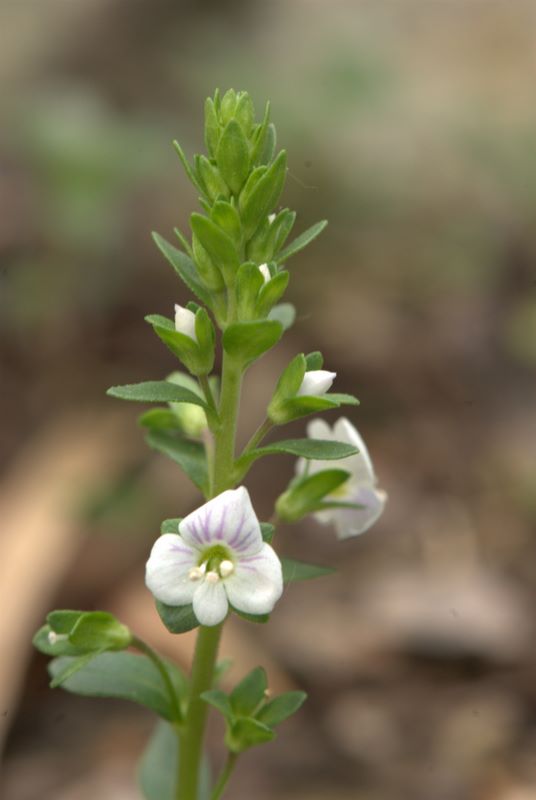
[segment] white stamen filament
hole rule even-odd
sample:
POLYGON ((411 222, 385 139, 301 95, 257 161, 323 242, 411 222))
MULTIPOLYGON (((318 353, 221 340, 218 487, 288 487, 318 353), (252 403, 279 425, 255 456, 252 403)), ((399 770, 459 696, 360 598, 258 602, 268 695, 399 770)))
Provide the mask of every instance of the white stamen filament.
POLYGON ((229 560, 223 560, 220 564, 219 571, 221 578, 225 578, 232 574, 235 568, 233 563, 229 560))

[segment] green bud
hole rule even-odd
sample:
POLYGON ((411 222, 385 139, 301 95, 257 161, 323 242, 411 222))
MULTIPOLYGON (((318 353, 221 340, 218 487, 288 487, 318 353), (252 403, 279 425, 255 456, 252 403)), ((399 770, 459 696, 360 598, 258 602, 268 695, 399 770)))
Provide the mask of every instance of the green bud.
POLYGON ((306 362, 304 354, 298 354, 287 366, 281 375, 278 382, 272 399, 268 408, 268 416, 276 423, 287 421, 284 417, 284 409, 286 401, 291 398, 295 397, 302 383, 306 370, 306 362))
POLYGON ((234 284, 235 275, 240 263, 236 247, 232 239, 217 225, 210 219, 194 212, 190 219, 190 224, 195 235, 214 264, 221 270, 226 284, 230 286, 234 284))
POLYGON ((219 141, 220 131, 217 114, 214 102, 211 97, 206 99, 205 106, 205 143, 208 151, 211 157, 215 157, 219 141))
POLYGON ((254 124, 255 114, 254 106, 250 96, 247 92, 240 92, 238 96, 238 101, 236 105, 234 116, 237 121, 240 125, 246 137, 248 137, 254 124))
POLYGON ((240 248, 242 235, 241 224, 240 218, 236 209, 231 203, 220 200, 214 204, 211 213, 211 217, 214 223, 224 231, 233 241, 238 249, 240 248))
POLYGON ((234 89, 229 89, 222 98, 219 112, 220 122, 225 126, 232 118, 235 112, 237 101, 236 93, 234 89))
POLYGON ((260 318, 267 316, 272 307, 277 303, 284 293, 287 287, 290 277, 288 271, 283 270, 279 272, 263 285, 259 293, 257 301, 257 313, 260 318))
POLYGON ((240 321, 252 320, 256 318, 257 314, 257 299, 260 291, 264 283, 264 279, 257 265, 252 262, 246 262, 240 266, 237 273, 236 284, 237 310, 237 316, 240 321))
POLYGON ((195 262, 198 272, 207 288, 213 291, 219 291, 224 288, 224 281, 221 273, 217 266, 216 266, 194 232, 192 238, 192 249, 195 262))
MULTIPOLYGON (((208 426, 206 415, 202 407, 191 403, 181 403, 171 402, 169 405, 183 433, 190 438, 200 438, 206 430, 208 426)), ((199 386, 197 382, 190 376, 184 373, 178 372, 174 372, 167 377, 166 380, 188 389, 193 392, 200 395, 199 386)))
POLYGON ((301 477, 293 481, 289 487, 276 501, 276 511, 280 519, 289 522, 295 522, 309 514, 322 510, 324 498, 336 491, 339 487, 347 481, 350 476, 349 472, 339 469, 321 470, 309 476, 301 477))
POLYGON ((217 151, 217 163, 220 171, 226 183, 234 194, 238 195, 249 173, 250 158, 248 142, 241 126, 235 119, 231 119, 226 126, 220 138, 217 151))
POLYGON ((83 614, 79 619, 68 636, 70 643, 74 646, 86 651, 122 650, 131 645, 132 635, 129 629, 118 621, 113 615, 106 612, 97 611, 83 614))
POLYGON ((202 181, 206 189, 207 194, 213 202, 222 196, 229 197, 229 190, 217 167, 210 162, 205 156, 200 156, 197 163, 199 174, 202 181))
POLYGON ((282 151, 273 163, 251 187, 250 180, 257 171, 256 169, 252 174, 240 196, 239 204, 243 226, 247 238, 251 237, 260 225, 277 204, 284 185, 286 174, 286 151, 282 151))

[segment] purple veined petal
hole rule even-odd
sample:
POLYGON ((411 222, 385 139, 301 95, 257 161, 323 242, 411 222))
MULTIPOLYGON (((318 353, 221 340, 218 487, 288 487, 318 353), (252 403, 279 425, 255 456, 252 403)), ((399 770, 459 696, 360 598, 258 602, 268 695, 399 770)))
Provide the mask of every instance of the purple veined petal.
POLYGON ((241 554, 246 554, 258 552, 262 545, 262 536, 259 523, 251 503, 249 495, 244 486, 234 490, 227 490, 209 501, 182 520, 179 527, 180 533, 184 540, 194 548, 204 548, 214 544, 227 544, 229 548, 241 554))
POLYGON ((355 509, 331 509, 332 519, 336 527, 339 540, 359 535, 365 532, 376 522, 383 512, 387 499, 387 495, 383 490, 363 486, 357 488, 348 499, 349 501, 363 506, 363 508, 355 509))
POLYGON ((332 438, 337 441, 345 442, 354 446, 358 449, 359 453, 341 462, 342 467, 352 473, 352 481, 356 484, 369 485, 373 486, 376 482, 376 478, 370 456, 367 448, 361 436, 355 427, 346 418, 342 417, 334 424, 332 438))
POLYGON ((281 563, 273 548, 264 542, 259 552, 239 559, 236 564, 234 573, 225 579, 224 585, 229 601, 237 610, 253 614, 263 614, 271 612, 275 604, 282 594, 283 583, 281 563))
POLYGON ((157 600, 170 605, 183 605, 191 602, 197 585, 188 578, 189 570, 196 565, 198 557, 196 550, 188 545, 178 534, 164 534, 156 540, 146 565, 145 583, 157 600))
POLYGON ((219 624, 226 617, 228 610, 228 602, 226 593, 221 580, 216 583, 211 583, 205 579, 196 585, 193 597, 193 609, 196 616, 201 625, 212 626, 219 624))

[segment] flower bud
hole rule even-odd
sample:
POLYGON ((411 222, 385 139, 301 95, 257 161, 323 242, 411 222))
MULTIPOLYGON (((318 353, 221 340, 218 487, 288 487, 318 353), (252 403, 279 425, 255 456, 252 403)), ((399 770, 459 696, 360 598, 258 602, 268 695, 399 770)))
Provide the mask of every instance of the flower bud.
POLYGON ((175 304, 175 327, 176 331, 185 335, 197 342, 197 338, 195 330, 195 315, 192 311, 177 304, 175 304))
POLYGON ((271 275, 267 264, 266 263, 259 265, 259 270, 261 273, 263 277, 265 283, 266 283, 271 280, 271 275))
POLYGON ((307 371, 297 392, 297 396, 317 396, 324 395, 330 388, 337 373, 319 369, 307 371))

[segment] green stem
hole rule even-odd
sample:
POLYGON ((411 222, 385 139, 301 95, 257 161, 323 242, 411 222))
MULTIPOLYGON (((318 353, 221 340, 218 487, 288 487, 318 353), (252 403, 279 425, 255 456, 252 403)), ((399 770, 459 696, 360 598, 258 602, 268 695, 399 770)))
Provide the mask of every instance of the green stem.
POLYGON ((147 656, 157 668, 160 674, 168 692, 173 712, 174 721, 179 723, 182 719, 182 712, 180 706, 180 701, 178 695, 169 675, 167 668, 164 662, 156 652, 144 641, 134 636, 131 645, 147 656))
POLYGON ((215 420, 213 418, 215 418, 217 422, 218 415, 213 393, 207 375, 202 375, 198 377, 199 384, 202 389, 209 408, 211 413, 210 416, 209 423, 211 423, 215 420))
POLYGON ((235 767, 238 755, 234 753, 229 753, 225 766, 221 773, 217 783, 211 795, 211 800, 219 800, 235 767))
MULTIPOLYGON (((197 800, 201 759, 203 750, 203 742, 208 711, 208 706, 200 697, 202 693, 212 688, 214 671, 223 624, 209 628, 204 626, 199 629, 191 675, 191 684, 188 708, 184 728, 179 740, 180 748, 179 771, 176 795, 177 800, 197 800)), ((223 360, 221 394, 219 413, 220 424, 214 432, 214 455, 211 472, 211 496, 215 496, 234 485, 234 462, 235 440, 243 369, 240 364, 231 359, 224 352, 223 360)))
POLYGON ((185 722, 185 727, 180 739, 179 772, 176 796, 177 800, 197 800, 198 795, 199 777, 205 727, 208 710, 208 705, 201 699, 200 695, 212 687, 214 670, 223 623, 217 626, 209 627, 200 627, 197 640, 193 664, 189 704, 185 722))
POLYGON ((257 447, 271 429, 274 423, 268 418, 266 418, 261 425, 260 425, 246 445, 241 455, 242 456, 246 455, 257 447))

